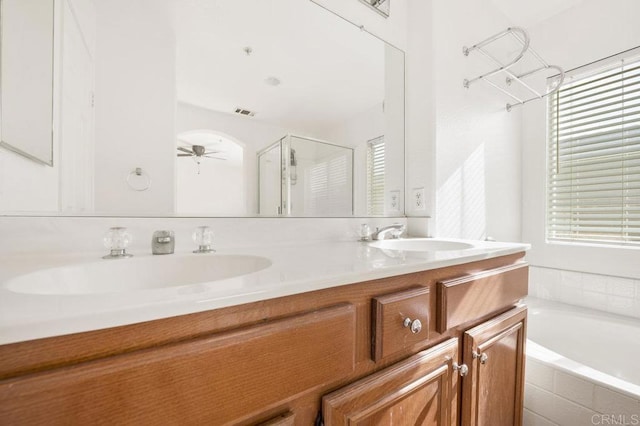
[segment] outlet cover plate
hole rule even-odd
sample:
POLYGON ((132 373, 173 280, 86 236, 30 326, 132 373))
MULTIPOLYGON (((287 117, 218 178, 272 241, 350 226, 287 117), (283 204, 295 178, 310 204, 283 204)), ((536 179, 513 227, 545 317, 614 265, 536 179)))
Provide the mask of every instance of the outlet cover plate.
POLYGON ((400 207, 401 203, 400 196, 400 191, 398 190, 394 190, 389 192, 389 213, 400 213, 400 207))
POLYGON ((423 187, 419 187, 421 188, 416 188, 412 189, 412 198, 413 202, 412 209, 415 211, 426 211, 425 196, 425 191, 423 187))

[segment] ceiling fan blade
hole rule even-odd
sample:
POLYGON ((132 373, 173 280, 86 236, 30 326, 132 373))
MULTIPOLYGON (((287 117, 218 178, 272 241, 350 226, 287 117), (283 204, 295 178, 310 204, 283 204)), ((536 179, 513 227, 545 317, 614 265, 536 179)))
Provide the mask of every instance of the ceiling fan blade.
POLYGON ((208 158, 220 160, 222 160, 226 161, 228 159, 226 158, 221 157, 217 157, 205 155, 202 157, 208 158))
POLYGON ((193 154, 177 154, 178 157, 189 157, 193 156, 193 154))
POLYGON ((177 150, 187 153, 191 155, 193 152, 192 150, 182 147, 177 147, 177 150))
POLYGON ((224 153, 221 151, 207 151, 209 152, 205 152, 204 155, 213 154, 224 153))

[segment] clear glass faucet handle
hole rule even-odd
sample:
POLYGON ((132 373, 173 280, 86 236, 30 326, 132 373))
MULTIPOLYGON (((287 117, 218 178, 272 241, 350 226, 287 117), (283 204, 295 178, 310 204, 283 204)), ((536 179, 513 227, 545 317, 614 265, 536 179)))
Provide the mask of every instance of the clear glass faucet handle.
POLYGON ((213 244, 214 234, 210 227, 206 226, 198 226, 194 231, 192 237, 194 242, 200 246, 209 246, 213 244))
POLYGON ((111 227, 105 234, 103 238, 103 242, 105 247, 111 250, 123 250, 127 248, 133 240, 132 235, 128 232, 126 227, 111 227))

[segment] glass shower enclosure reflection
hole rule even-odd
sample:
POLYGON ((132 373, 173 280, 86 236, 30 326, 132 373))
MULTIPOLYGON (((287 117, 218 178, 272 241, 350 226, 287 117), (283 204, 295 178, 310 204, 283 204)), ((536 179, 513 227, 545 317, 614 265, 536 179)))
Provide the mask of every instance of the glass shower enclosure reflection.
POLYGON ((352 148, 310 138, 293 135, 287 135, 258 153, 258 199, 259 214, 267 216, 332 216, 336 217, 353 215, 353 169, 354 153, 352 148))

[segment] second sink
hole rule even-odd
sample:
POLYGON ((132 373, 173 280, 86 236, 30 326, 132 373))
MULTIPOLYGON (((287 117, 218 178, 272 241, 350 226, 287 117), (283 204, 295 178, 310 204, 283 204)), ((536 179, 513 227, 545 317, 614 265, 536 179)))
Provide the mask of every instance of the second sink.
POLYGON ((393 239, 377 241, 370 243, 370 246, 382 249, 391 250, 412 251, 421 252, 447 251, 468 249, 474 247, 473 245, 465 242, 442 240, 430 238, 410 238, 406 239, 393 239))

